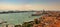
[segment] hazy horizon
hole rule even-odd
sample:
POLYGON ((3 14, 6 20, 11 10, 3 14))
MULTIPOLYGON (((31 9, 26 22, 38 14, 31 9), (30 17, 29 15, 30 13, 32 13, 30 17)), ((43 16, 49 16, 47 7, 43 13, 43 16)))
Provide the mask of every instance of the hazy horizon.
POLYGON ((60 0, 0 0, 0 10, 44 10, 42 9, 47 10, 60 10, 60 0))

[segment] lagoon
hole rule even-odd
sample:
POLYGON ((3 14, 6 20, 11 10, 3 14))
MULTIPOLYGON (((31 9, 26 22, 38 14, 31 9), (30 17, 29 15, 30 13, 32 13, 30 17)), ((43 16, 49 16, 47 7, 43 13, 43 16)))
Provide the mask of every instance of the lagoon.
POLYGON ((0 20, 8 21, 7 22, 7 24, 13 24, 17 25, 18 24, 22 24, 24 22, 32 21, 36 18, 39 18, 41 16, 30 16, 36 12, 25 12, 23 13, 14 13, 4 14, 0 14, 0 20))

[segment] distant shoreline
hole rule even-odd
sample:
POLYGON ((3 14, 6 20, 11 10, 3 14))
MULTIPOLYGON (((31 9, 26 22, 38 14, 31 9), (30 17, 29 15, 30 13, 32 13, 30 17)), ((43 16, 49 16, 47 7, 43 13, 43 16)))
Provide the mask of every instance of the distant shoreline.
POLYGON ((30 12, 38 12, 36 11, 3 11, 1 12, 0 13, 0 14, 4 14, 13 13, 19 13, 30 12))
MULTIPOLYGON (((0 13, 0 14, 4 14, 13 13, 19 13, 30 12, 44 12, 42 11, 3 11, 1 12, 0 13)), ((56 11, 56 12, 60 12, 60 11, 56 11)), ((47 10, 46 12, 48 12, 47 10)), ((55 12, 54 10, 53 12, 55 12)))

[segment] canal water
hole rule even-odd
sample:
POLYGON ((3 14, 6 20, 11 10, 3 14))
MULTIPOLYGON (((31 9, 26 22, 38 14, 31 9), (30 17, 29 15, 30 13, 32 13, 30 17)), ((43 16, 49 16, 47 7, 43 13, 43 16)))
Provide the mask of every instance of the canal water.
MULTIPOLYGON (((7 21, 7 24, 23 24, 21 23, 26 22, 34 20, 35 18, 39 18, 41 16, 30 16, 36 12, 25 12, 23 13, 14 13, 4 14, 0 14, 0 22, 3 21, 7 21)), ((1 27, 1 23, 0 25, 1 27)))

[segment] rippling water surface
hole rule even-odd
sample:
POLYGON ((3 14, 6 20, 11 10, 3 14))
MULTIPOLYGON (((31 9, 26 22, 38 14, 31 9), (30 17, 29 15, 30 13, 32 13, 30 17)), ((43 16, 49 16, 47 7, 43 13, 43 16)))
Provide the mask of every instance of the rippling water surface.
POLYGON ((26 12, 24 13, 16 13, 4 14, 0 14, 0 19, 8 22, 6 23, 9 24, 21 24, 26 21, 35 20, 33 19, 40 17, 38 16, 31 16, 31 15, 36 12, 26 12))

